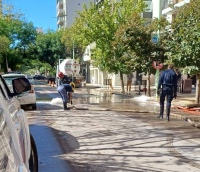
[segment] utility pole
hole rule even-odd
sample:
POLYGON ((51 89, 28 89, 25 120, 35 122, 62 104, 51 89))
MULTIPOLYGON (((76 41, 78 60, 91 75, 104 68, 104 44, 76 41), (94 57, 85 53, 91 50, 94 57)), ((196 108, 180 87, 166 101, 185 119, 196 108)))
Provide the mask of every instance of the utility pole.
POLYGON ((74 82, 74 62, 75 54, 74 50, 75 52, 74 47, 74 39, 73 42, 73 50, 72 54, 73 58, 72 63, 72 82, 74 82))
MULTIPOLYGON (((155 80, 156 78, 155 86, 156 84, 156 101, 158 97, 157 90, 158 92, 158 90, 157 86, 158 87, 159 76, 160 74, 160 69, 156 69, 155 80)), ((158 3, 158 14, 157 19, 158 17, 158 22, 160 22, 161 14, 161 0, 156 0, 158 1, 157 5, 158 3)), ((157 38, 157 43, 159 46, 160 42, 160 24, 158 25, 157 38)), ((160 53, 159 54, 160 56, 160 53)))

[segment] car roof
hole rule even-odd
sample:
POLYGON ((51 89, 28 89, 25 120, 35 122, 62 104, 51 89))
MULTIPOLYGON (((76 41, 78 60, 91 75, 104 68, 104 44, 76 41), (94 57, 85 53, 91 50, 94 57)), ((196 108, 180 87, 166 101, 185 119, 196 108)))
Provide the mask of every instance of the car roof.
POLYGON ((9 74, 4 74, 1 76, 5 78, 6 77, 26 77, 26 75, 22 74, 11 73, 9 74))

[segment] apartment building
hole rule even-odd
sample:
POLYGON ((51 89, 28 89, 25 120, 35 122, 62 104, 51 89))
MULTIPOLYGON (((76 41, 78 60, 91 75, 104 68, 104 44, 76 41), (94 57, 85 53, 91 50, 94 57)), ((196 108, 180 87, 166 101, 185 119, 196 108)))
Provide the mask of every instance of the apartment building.
POLYGON ((172 22, 176 14, 175 15, 176 8, 178 8, 184 5, 185 4, 190 2, 190 0, 163 0, 162 4, 161 5, 161 14, 166 17, 166 19, 170 22, 172 22), (174 8, 171 7, 174 6, 174 8))
POLYGON ((82 8, 85 3, 88 6, 90 2, 95 3, 95 0, 57 0, 57 4, 56 8, 57 14, 57 28, 59 29, 63 27, 70 27, 73 23, 74 22, 76 17, 77 17, 77 11, 82 11, 82 8))

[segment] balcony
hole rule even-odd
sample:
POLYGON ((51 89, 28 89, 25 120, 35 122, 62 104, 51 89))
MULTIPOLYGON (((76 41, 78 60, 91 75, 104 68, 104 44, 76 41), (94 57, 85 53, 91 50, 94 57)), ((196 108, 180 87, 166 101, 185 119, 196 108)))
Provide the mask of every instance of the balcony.
POLYGON ((189 0, 164 0, 162 8, 162 14, 165 15, 169 14, 173 14, 176 8, 179 7, 183 6, 185 3, 189 3, 191 1, 189 0))
POLYGON ((175 4, 177 0, 164 0, 163 4, 162 9, 163 10, 167 8, 171 8, 169 7, 175 4))
POLYGON ((65 14, 65 10, 59 10, 58 9, 57 14, 58 17, 66 15, 65 14))
POLYGON ((65 17, 58 17, 57 20, 57 25, 64 26, 65 24, 65 20, 66 22, 65 17))
POLYGON ((57 9, 63 9, 63 0, 59 0, 58 2, 57 0, 57 9))

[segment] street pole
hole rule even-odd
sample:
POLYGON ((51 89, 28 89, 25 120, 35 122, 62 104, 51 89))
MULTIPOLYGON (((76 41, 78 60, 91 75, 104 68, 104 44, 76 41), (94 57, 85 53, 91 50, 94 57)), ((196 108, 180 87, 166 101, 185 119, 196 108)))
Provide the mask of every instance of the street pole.
MULTIPOLYGON (((159 69, 156 69, 156 73, 155 77, 156 81, 156 101, 158 98, 158 93, 157 95, 158 89, 158 85, 160 72, 159 69)), ((158 4, 157 2, 158 6, 158 22, 160 22, 161 14, 161 0, 158 0, 158 4)), ((157 38, 157 43, 159 46, 160 42, 160 24, 158 25, 157 38)), ((159 54, 160 56, 160 53, 159 54)))

